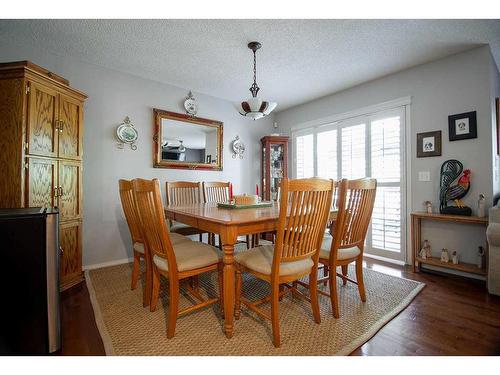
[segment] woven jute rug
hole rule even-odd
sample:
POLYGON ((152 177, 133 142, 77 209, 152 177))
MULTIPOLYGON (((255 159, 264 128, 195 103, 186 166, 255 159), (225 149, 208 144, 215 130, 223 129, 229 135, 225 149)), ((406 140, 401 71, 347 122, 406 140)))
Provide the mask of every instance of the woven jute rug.
MULTIPOLYGON (((206 308, 178 318, 175 337, 167 340, 166 331, 168 300, 168 290, 163 279, 161 298, 157 310, 152 312, 142 306, 142 295, 141 280, 134 291, 130 291, 131 263, 86 271, 86 279, 97 323, 107 355, 347 355, 367 341, 385 324, 402 311, 423 288, 424 284, 410 280, 391 276, 368 269, 363 270, 367 295, 367 303, 361 303, 356 285, 349 283, 344 287, 338 279, 341 318, 333 319, 329 298, 320 295, 321 324, 314 324, 310 303, 287 294, 280 303, 281 348, 275 348, 272 344, 272 335, 270 323, 243 307, 240 320, 235 321, 234 337, 228 340, 223 333, 223 321, 218 303, 206 308)), ((250 299, 257 299, 269 293, 268 284, 249 276, 243 279, 243 295, 250 299)), ((213 296, 218 293, 216 272, 200 277, 200 287, 205 295, 213 296)), ((189 295, 184 292, 181 298, 181 308, 191 304, 189 295)), ((354 278, 355 272, 351 266, 348 274, 354 278)), ((262 307, 271 309, 268 303, 262 307)))

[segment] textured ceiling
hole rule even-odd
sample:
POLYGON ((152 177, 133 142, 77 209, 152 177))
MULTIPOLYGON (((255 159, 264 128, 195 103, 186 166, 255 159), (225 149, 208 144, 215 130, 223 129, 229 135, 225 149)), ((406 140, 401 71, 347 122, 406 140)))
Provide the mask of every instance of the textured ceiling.
POLYGON ((68 55, 84 61, 155 80, 172 84, 198 92, 235 101, 248 97, 252 76, 252 56, 246 45, 250 40, 262 41, 263 47, 257 54, 258 69, 257 82, 261 88, 260 96, 264 99, 278 102, 278 111, 370 80, 484 44, 490 44, 496 61, 500 66, 500 20, 494 20, 0 20, 0 38, 7 38, 41 46, 58 55, 68 55))

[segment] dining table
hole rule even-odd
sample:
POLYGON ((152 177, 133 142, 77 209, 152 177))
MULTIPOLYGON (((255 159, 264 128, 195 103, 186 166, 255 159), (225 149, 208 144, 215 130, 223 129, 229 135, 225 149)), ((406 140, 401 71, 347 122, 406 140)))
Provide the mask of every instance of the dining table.
MULTIPOLYGON (((210 233, 218 234, 222 243, 223 259, 223 297, 224 331, 227 338, 232 338, 234 331, 235 278, 234 253, 234 248, 240 236, 277 231, 279 212, 279 203, 273 202, 272 206, 240 209, 219 207, 214 201, 208 203, 195 203, 176 205, 169 205, 165 207, 165 215, 167 219, 182 223, 210 233)), ((329 219, 331 223, 335 221, 337 210, 331 210, 329 219)))

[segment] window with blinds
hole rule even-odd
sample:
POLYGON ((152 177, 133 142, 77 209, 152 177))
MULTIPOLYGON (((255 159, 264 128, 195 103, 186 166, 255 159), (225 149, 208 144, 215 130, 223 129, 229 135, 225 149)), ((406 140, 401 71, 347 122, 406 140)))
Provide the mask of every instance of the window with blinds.
POLYGON ((293 136, 295 140, 295 170, 297 179, 315 176, 337 180, 341 178, 354 179, 369 177, 376 178, 378 187, 370 229, 367 235, 365 252, 397 259, 404 259, 404 234, 402 230, 404 217, 402 213, 405 200, 402 177, 404 130, 404 106, 395 109, 344 120, 330 125, 324 125, 293 136))
POLYGON ((296 166, 296 178, 308 178, 314 176, 314 164, 313 141, 313 134, 308 134, 306 135, 295 137, 296 166))

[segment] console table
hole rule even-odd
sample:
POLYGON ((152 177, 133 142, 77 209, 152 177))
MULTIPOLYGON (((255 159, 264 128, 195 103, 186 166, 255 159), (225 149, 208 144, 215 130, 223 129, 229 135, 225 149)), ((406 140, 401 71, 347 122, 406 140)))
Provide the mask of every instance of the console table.
MULTIPOLYGON (((487 265, 483 268, 479 268, 474 264, 465 263, 453 264, 450 258, 450 262, 446 263, 440 261, 440 258, 433 257, 424 259, 419 256, 420 248, 422 246, 421 233, 421 222, 424 220, 429 220, 453 223, 469 225, 481 225, 485 227, 485 231, 488 224, 488 218, 482 218, 475 216, 446 215, 444 214, 419 212, 413 212, 411 215, 411 237, 412 249, 413 271, 418 272, 421 268, 421 264, 426 264, 438 267, 457 270, 463 272, 487 276, 487 265)), ((486 260, 488 249, 486 244, 486 260)))

